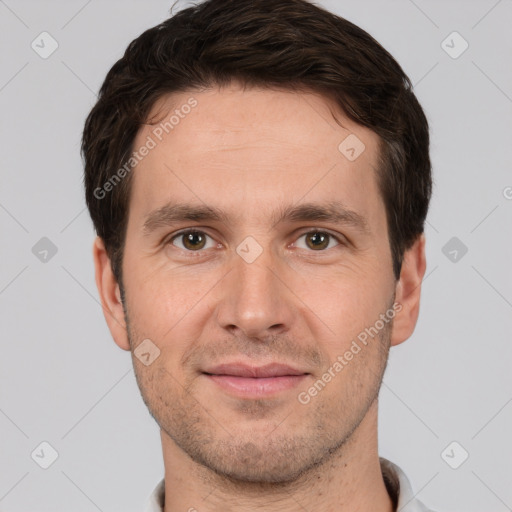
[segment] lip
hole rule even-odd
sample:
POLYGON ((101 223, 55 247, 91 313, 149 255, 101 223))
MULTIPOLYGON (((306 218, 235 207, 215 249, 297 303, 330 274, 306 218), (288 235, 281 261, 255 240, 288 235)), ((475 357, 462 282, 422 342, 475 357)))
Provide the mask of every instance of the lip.
POLYGON ((243 398, 261 398, 270 396, 296 387, 307 377, 308 373, 285 364, 274 363, 262 366, 252 366, 240 363, 223 364, 210 368, 202 373, 206 378, 225 391, 238 397, 243 398))
POLYGON ((294 368, 290 365, 278 363, 273 363, 261 366, 254 366, 241 363, 229 363, 215 366, 203 371, 204 373, 215 375, 233 376, 251 378, 263 378, 289 376, 305 375, 307 372, 294 368))

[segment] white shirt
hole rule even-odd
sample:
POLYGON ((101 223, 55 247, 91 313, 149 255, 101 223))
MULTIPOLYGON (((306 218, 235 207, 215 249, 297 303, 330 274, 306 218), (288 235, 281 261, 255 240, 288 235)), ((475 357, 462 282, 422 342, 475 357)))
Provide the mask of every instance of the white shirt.
MULTIPOLYGON (((415 497, 408 479, 404 472, 395 464, 384 458, 380 457, 381 468, 386 486, 391 498, 397 503, 396 512, 433 512, 420 502, 415 497)), ((165 490, 164 483, 164 479, 162 479, 148 498, 144 512, 163 512, 165 490)))

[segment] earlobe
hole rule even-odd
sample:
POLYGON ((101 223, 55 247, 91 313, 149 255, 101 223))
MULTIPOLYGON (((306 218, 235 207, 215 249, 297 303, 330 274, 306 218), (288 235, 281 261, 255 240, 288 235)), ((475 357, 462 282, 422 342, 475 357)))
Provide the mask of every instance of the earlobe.
POLYGON ((106 321, 112 336, 117 345, 124 350, 130 351, 130 346, 126 328, 125 318, 123 306, 121 300, 119 285, 112 271, 111 263, 105 248, 103 241, 100 237, 96 237, 93 246, 93 256, 95 268, 95 275, 96 283, 106 321))
POLYGON ((399 280, 396 286, 396 290, 395 301, 401 305, 401 310, 395 317, 393 323, 393 329, 391 339, 391 346, 400 344, 409 338, 412 334, 416 325, 419 314, 421 287, 426 268, 425 245, 425 237, 422 233, 414 243, 412 247, 405 252, 399 280))

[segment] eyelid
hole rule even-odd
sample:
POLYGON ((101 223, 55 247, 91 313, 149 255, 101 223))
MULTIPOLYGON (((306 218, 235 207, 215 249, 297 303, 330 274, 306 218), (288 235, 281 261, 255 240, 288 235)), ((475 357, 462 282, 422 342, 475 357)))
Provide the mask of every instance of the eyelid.
POLYGON ((347 240, 346 239, 341 233, 338 233, 325 228, 316 227, 312 226, 314 227, 303 228, 306 230, 301 232, 299 236, 301 236, 305 234, 314 233, 324 233, 329 235, 337 240, 341 243, 347 240))

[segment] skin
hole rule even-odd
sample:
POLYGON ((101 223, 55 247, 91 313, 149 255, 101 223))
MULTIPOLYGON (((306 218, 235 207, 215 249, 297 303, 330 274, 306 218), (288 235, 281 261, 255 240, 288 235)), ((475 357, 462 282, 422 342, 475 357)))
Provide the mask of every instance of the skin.
MULTIPOLYGON (((348 119, 326 98, 312 93, 250 88, 243 89, 235 83, 228 87, 169 95, 155 105, 152 114, 166 116, 193 96, 199 104, 135 167, 123 263, 124 304, 101 238, 97 238, 93 249, 97 284, 109 329, 118 347, 131 352, 148 337, 161 353, 148 367, 133 355, 134 370, 144 401, 160 427, 165 467, 166 512, 188 511, 365 511, 390 512, 393 508, 380 471, 377 442, 378 394, 390 347, 405 341, 413 332, 419 312, 421 282, 425 272, 425 242, 423 234, 405 254, 399 281, 394 279, 384 205, 374 175, 378 152, 378 135, 348 119), (275 361, 287 363, 308 373, 300 385, 266 398, 238 398, 216 385, 201 372, 209 365, 237 360, 259 366, 275 361), (368 230, 330 221, 288 221, 276 224, 273 216, 278 209, 304 203, 324 204, 335 200, 366 219, 368 230), (220 208, 228 217, 227 222, 186 220, 143 234, 146 215, 170 201, 220 208), (306 405, 298 401, 299 392, 306 392, 351 345, 357 336, 398 302, 402 309, 306 405), (366 144, 362 155, 350 162, 337 147, 351 133, 366 144), (252 236, 263 252, 250 264, 235 250, 247 236, 252 236), (170 239, 185 228, 197 228, 207 237, 187 246, 183 236, 170 239), (319 249, 314 231, 334 235, 319 249)), ((142 146, 157 124, 142 126, 133 148, 142 146)))

